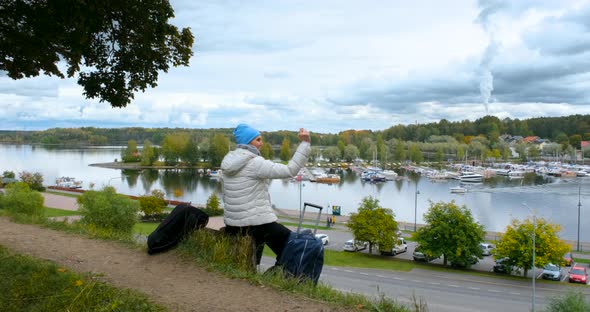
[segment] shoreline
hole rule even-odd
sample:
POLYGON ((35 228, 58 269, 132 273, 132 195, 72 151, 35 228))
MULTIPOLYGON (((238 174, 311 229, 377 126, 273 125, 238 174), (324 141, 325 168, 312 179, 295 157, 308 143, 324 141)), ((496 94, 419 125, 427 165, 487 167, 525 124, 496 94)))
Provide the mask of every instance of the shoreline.
POLYGON ((207 170, 204 168, 194 166, 178 165, 170 166, 172 165, 148 166, 144 166, 139 163, 134 163, 112 162, 106 162, 104 163, 96 163, 90 164, 87 166, 99 167, 103 168, 116 169, 129 169, 133 170, 152 169, 158 170, 161 169, 184 169, 207 170))

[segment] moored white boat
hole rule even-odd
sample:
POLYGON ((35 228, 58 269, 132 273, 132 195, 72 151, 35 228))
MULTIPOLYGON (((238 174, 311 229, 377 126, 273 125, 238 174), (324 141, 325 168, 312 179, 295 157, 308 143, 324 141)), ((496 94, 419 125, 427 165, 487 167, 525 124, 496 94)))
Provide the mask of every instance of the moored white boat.
POLYGON ((455 186, 457 187, 451 187, 450 190, 451 193, 466 193, 467 191, 467 189, 460 186, 455 186))
POLYGON ((463 182, 482 182, 483 180, 483 175, 478 173, 463 171, 460 176, 457 177, 457 179, 463 182))

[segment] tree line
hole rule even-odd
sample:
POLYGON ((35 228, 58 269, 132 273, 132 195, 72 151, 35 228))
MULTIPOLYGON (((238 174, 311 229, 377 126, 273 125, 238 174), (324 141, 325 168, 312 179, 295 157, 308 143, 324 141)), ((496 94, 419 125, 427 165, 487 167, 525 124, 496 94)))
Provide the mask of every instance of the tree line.
MULTIPOLYGON (((525 120, 500 119, 489 115, 473 121, 450 122, 444 119, 436 123, 404 125, 396 125, 382 131, 360 130, 347 130, 336 134, 311 132, 313 145, 310 161, 315 161, 320 158, 333 162, 342 161, 351 162, 358 159, 367 161, 376 160, 382 163, 408 160, 419 163, 423 161, 442 162, 450 159, 457 160, 470 159, 483 161, 487 159, 511 159, 513 149, 521 160, 534 159, 543 155, 573 157, 583 141, 590 140, 590 115, 573 115, 564 117, 544 117, 525 120), (551 140, 551 144, 545 144, 542 149, 533 144, 519 143, 510 147, 508 143, 500 138, 504 134, 515 136, 536 136, 551 140)), ((181 162, 191 166, 204 160, 217 167, 224 155, 234 147, 231 128, 199 129, 171 128, 105 128, 84 127, 80 128, 55 128, 42 131, 0 131, 0 142, 9 143, 103 145, 129 145, 122 157, 123 161, 141 161, 145 166, 159 160, 168 165, 174 165, 181 162), (136 145, 140 142, 144 144, 142 153, 136 145)), ((296 131, 281 131, 262 132, 265 143, 260 153, 267 159, 279 158, 284 161, 288 160, 298 141, 296 131)))

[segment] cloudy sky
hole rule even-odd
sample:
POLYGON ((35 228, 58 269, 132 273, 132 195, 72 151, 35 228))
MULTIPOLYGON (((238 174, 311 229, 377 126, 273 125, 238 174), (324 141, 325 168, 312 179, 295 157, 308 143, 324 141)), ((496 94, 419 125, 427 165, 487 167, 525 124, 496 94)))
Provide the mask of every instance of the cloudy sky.
POLYGON ((334 133, 348 129, 382 130, 397 124, 436 122, 443 118, 453 121, 466 119, 473 120, 486 115, 524 119, 533 117, 590 114, 590 1, 559 0, 515 1, 422 0, 406 1, 301 0, 297 1, 209 1, 171 0, 177 17, 171 22, 180 27, 191 27, 196 38, 190 67, 174 68, 160 76, 158 87, 136 95, 136 99, 124 109, 111 108, 109 104, 85 99, 75 79, 43 77, 13 81, 0 71, 0 129, 36 130, 57 127, 97 126, 102 127, 145 127, 228 128, 245 121, 264 131, 293 130, 304 127, 312 131, 334 133))

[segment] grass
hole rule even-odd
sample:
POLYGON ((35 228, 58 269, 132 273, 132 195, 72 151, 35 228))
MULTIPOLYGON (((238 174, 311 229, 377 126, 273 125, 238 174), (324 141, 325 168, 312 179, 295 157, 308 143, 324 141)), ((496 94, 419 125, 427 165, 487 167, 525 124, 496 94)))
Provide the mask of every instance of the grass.
POLYGON ((579 263, 590 264, 590 259, 580 258, 579 257, 574 259, 576 263, 579 263))
POLYGON ((81 194, 71 193, 55 191, 51 191, 47 190, 45 193, 57 195, 61 196, 74 198, 78 198, 81 194))
POLYGON ((134 291, 118 289, 100 281, 100 276, 92 275, 80 275, 60 267, 54 263, 14 253, 0 245, 0 276, 9 277, 0 279, 0 305, 3 311, 27 312, 32 311, 111 311, 166 311, 163 307, 152 302, 145 296, 134 291))
POLYGON ((148 222, 142 222, 140 223, 136 223, 133 228, 133 233, 139 234, 142 235, 148 235, 154 231, 160 223, 148 222))
MULTIPOLYGON (((215 271, 221 272, 231 277, 248 280, 255 285, 266 285, 284 291, 290 292, 334 305, 360 310, 400 312, 405 311, 426 311, 426 304, 415 299, 412 308, 402 305, 393 300, 382 295, 375 299, 363 295, 351 293, 344 293, 334 289, 330 286, 322 283, 315 285, 308 281, 303 281, 291 278, 287 278, 278 270, 272 273, 257 273, 253 261, 253 252, 252 243, 248 237, 229 237, 207 229, 197 231, 188 239, 182 242, 178 247, 178 251, 187 258, 196 260, 199 264, 215 271)), ((331 253, 327 251, 326 260, 331 253)), ((337 254, 341 252, 333 252, 337 254)))
POLYGON ((80 215, 79 211, 74 211, 61 209, 55 208, 45 207, 45 216, 48 217, 54 217, 69 216, 80 215))

